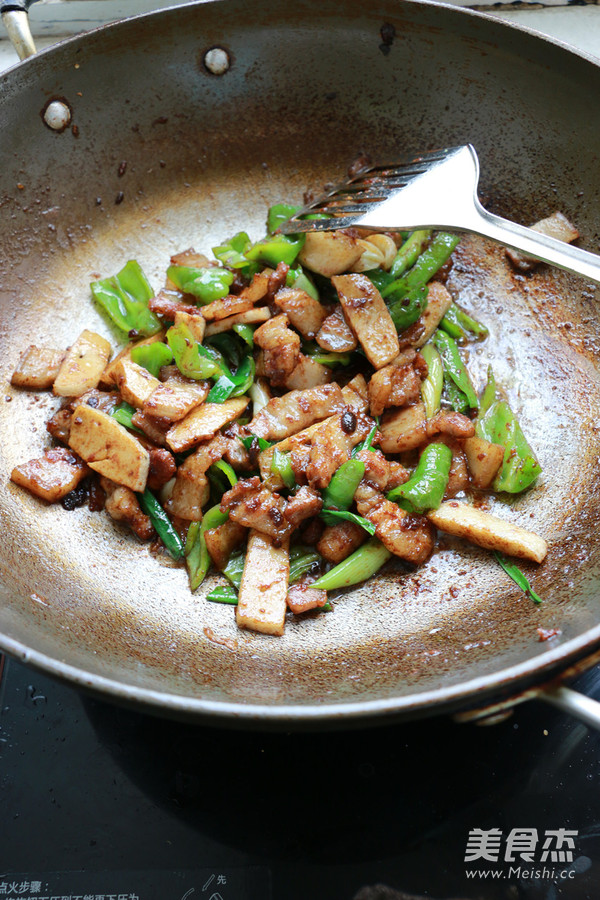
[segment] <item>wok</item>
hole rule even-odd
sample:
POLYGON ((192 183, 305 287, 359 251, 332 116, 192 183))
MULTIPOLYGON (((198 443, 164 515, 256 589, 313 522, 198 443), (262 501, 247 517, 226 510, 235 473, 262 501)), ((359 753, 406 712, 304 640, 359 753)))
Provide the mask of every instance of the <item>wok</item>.
POLYGON ((514 274, 499 246, 466 236, 448 282, 453 294, 490 327, 491 339, 471 353, 470 365, 480 381, 489 358, 539 456, 545 472, 533 491, 502 503, 499 513, 544 535, 551 545, 547 561, 538 568, 523 566, 544 603, 538 608, 513 585, 485 551, 444 538, 442 551, 414 573, 396 562, 371 581, 334 602, 334 612, 290 622, 282 639, 237 630, 231 609, 205 602, 206 588, 190 595, 184 572, 157 558, 103 515, 45 505, 8 481, 12 466, 39 454, 49 441, 44 423, 56 400, 11 389, 8 380, 20 353, 30 343, 64 348, 86 327, 117 340, 90 300, 88 281, 117 271, 128 258, 137 258, 158 289, 170 254, 189 246, 206 250, 241 228, 259 238, 268 205, 343 178, 347 168, 362 152, 379 162, 430 148, 472 142, 481 156, 483 200, 492 211, 527 224, 559 208, 580 227, 582 247, 596 249, 600 219, 599 108, 588 99, 600 90, 600 68, 564 47, 487 17, 439 5, 383 0, 360 6, 348 0, 258 0, 226 0, 188 5, 109 25, 34 56, 3 75, 0 108, 1 301, 0 356, 4 385, 0 404, 1 450, 0 647, 31 665, 119 702, 141 704, 162 714, 268 726, 371 722, 450 711, 497 710, 537 693, 560 703, 561 692, 548 690, 598 659, 600 550, 597 525, 600 494, 597 429, 600 420, 599 315, 595 285, 544 266, 531 276, 514 274), (61 132, 47 127, 42 115, 53 98, 67 104, 72 120, 61 132), (207 67, 206 52, 216 47, 226 51, 226 71, 217 75, 207 67), (540 641, 537 628, 560 630, 552 641, 540 641))

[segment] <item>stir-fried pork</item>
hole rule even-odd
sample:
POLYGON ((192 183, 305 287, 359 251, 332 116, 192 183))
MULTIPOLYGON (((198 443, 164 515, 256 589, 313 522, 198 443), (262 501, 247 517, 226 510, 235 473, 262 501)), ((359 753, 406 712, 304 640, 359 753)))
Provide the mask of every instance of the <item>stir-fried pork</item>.
POLYGON ((290 391, 283 396, 271 399, 261 410, 248 425, 249 432, 269 440, 281 440, 341 410, 344 405, 341 388, 336 384, 329 384, 321 387, 300 391, 290 391))
POLYGON ((296 366, 299 360, 301 343, 299 335, 290 329, 288 317, 283 313, 272 318, 259 327, 254 334, 254 342, 265 351, 263 355, 264 372, 274 385, 283 385, 296 366))
POLYGON ((101 486, 106 493, 105 509, 114 520, 126 523, 141 540, 148 540, 155 536, 155 532, 151 520, 141 509, 135 493, 130 489, 116 483, 105 477, 101 477, 101 486))
POLYGON ((88 467, 77 454, 63 447, 46 450, 41 458, 33 459, 14 468, 11 474, 11 480, 40 498, 52 503, 62 499, 76 487, 89 471, 88 467))

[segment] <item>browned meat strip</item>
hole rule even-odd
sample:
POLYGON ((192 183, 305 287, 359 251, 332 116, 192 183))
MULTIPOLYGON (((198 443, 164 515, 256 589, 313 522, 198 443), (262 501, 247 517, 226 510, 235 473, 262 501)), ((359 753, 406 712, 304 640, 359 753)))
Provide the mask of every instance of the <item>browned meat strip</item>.
POLYGON ((224 494, 221 501, 221 511, 229 511, 230 519, 240 524, 269 536, 277 543, 281 543, 288 538, 293 529, 291 524, 285 518, 286 501, 283 497, 273 492, 256 476, 251 478, 241 480, 229 491, 224 494))
POLYGON ((357 549, 366 540, 367 532, 358 525, 352 522, 343 521, 335 525, 326 527, 316 545, 316 549, 321 556, 328 561, 337 564, 346 558, 357 549))
POLYGON ((176 465, 174 457, 168 450, 160 448, 148 448, 150 459, 147 486, 152 490, 158 490, 172 478, 176 475, 176 465))
POLYGON ((247 426, 249 432, 266 439, 279 441, 294 434, 315 422, 323 419, 341 410, 344 405, 342 391, 338 384, 334 383, 301 391, 291 391, 281 397, 272 398, 247 426))
POLYGON ((303 336, 310 339, 314 338, 327 316, 327 312, 320 302, 312 297, 305 290, 290 288, 283 288, 274 296, 274 303, 281 311, 287 315, 290 322, 303 336))
POLYGON ((460 439, 464 439, 472 437, 475 433, 475 428, 473 422, 467 417, 460 413, 442 410, 427 421, 427 435, 430 437, 437 434, 441 434, 460 439))
POLYGON ((430 523, 426 517, 408 514, 394 503, 388 500, 378 491, 363 481, 357 490, 355 496, 358 513, 376 525, 376 536, 390 552, 405 560, 418 564, 423 563, 432 552, 434 543, 433 530, 430 523))
POLYGON ((316 515, 321 511, 323 504, 322 498, 316 491, 307 486, 301 486, 293 496, 288 501, 283 513, 286 520, 291 524, 294 529, 298 527, 303 521, 316 515))
POLYGON ((135 493, 129 488, 118 484, 105 477, 101 477, 101 486, 106 493, 105 508, 113 520, 125 522, 135 534, 142 540, 150 540, 155 534, 150 518, 141 510, 135 493))
POLYGON ((377 417, 388 407, 401 407, 420 400, 421 380, 411 363, 400 365, 393 363, 375 372, 368 383, 370 414, 377 417))
POLYGON ((288 328, 289 321, 285 313, 269 319, 254 332, 254 342, 264 350, 263 359, 264 373, 271 381, 273 385, 283 385, 296 366, 299 360, 301 343, 299 335, 288 328))

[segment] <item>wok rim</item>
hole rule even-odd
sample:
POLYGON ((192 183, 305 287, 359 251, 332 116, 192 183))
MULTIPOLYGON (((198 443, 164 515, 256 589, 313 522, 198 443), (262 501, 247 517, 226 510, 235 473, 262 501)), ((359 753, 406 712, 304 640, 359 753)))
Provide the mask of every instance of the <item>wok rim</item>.
MULTIPOLYGON (((509 705, 522 699, 520 692, 529 689, 535 694, 542 692, 549 680, 561 681, 561 673, 575 662, 585 668, 586 658, 600 647, 600 624, 576 637, 539 653, 520 663, 444 687, 392 697, 318 704, 274 704, 219 701, 125 683, 66 662, 30 647, 21 641, 0 633, 0 651, 43 673, 105 700, 140 708, 156 715, 168 713, 175 718, 190 718, 219 726, 229 725, 252 726, 299 726, 388 724, 393 719, 408 719, 483 706, 502 695, 509 705)), ((176 14, 178 10, 224 3, 228 0, 190 0, 168 7, 139 13, 100 25, 81 33, 64 38, 5 69, 0 76, 0 84, 4 79, 18 78, 23 66, 34 66, 70 47, 116 29, 130 27, 132 23, 176 14)), ((600 58, 559 39, 518 23, 498 18, 488 12, 460 7, 437 0, 401 0, 401 5, 443 9, 456 19, 466 16, 485 21, 506 34, 516 30, 535 43, 549 44, 600 69, 600 58)))

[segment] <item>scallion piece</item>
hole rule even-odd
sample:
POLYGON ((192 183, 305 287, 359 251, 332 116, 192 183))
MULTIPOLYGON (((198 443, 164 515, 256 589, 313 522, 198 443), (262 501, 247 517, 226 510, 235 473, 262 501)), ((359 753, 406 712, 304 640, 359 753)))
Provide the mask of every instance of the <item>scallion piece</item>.
POLYGON ((142 493, 137 494, 140 505, 143 510, 149 517, 157 533, 171 556, 177 560, 181 559, 184 554, 184 547, 183 542, 180 536, 173 526, 167 514, 159 502, 148 488, 142 493))
POLYGON ((527 578, 515 564, 508 561, 498 551, 494 551, 494 556, 503 569, 522 590, 537 604, 541 604, 542 600, 536 592, 532 588, 527 578))
POLYGON ((373 537, 360 547, 352 554, 318 579, 311 586, 316 589, 333 590, 348 587, 366 580, 376 573, 392 554, 379 540, 373 537))

